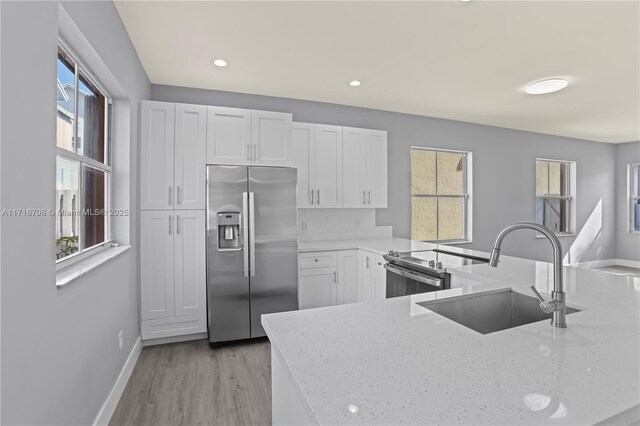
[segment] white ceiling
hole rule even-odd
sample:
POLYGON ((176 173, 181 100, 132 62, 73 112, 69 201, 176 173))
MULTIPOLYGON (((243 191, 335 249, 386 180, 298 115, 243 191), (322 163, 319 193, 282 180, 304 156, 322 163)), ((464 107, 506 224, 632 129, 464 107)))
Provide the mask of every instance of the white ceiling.
POLYGON ((640 140, 640 1, 456 1, 417 2, 324 2, 115 1, 116 7, 152 83, 313 100, 464 121, 570 137, 615 143, 640 140), (569 88, 553 94, 533 96, 524 94, 524 85, 548 77, 563 77, 570 81, 569 88), (212 66, 212 58, 225 58, 230 65, 224 69, 212 66), (347 84, 352 78, 363 81, 356 89, 347 84))

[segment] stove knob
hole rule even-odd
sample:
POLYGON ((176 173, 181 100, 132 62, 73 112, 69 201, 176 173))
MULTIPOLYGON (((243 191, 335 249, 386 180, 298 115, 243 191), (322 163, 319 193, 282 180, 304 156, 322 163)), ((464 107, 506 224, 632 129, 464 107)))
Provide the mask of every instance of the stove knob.
POLYGON ((394 257, 398 258, 399 256, 399 252, 397 251, 396 250, 393 254, 394 257))
POLYGON ((442 262, 437 262, 437 269, 443 269, 443 265, 442 262))
POLYGON ((435 269, 436 265, 434 260, 430 260, 428 264, 429 268, 435 269))
POLYGON ((394 252, 395 251, 391 250, 388 252, 388 256, 393 257, 394 257, 394 252))

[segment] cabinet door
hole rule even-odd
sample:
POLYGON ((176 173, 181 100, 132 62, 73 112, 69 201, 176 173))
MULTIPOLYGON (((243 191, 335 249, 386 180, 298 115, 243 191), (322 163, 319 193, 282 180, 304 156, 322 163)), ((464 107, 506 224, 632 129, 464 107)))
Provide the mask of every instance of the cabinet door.
POLYGON ((175 209, 205 209, 206 129, 206 115, 207 107, 195 105, 176 104, 175 130, 175 209))
POLYGON ((359 258, 359 250, 344 250, 342 251, 338 251, 338 271, 337 275, 338 285, 338 289, 337 304, 350 303, 355 303, 359 301, 359 283, 360 279, 359 258))
POLYGON ((169 318, 174 316, 174 245, 173 239, 175 228, 173 211, 141 211, 140 216, 140 264, 141 286, 141 320, 169 318))
POLYGON ((382 208, 387 208, 387 131, 366 130, 367 152, 367 175, 368 179, 367 198, 367 205, 371 207, 382 208))
POLYGON ((304 309, 334 305, 337 303, 337 267, 329 267, 327 268, 320 268, 304 269, 300 271, 300 275, 298 291, 299 303, 299 309, 304 309))
POLYGON ((253 158, 252 164, 266 166, 292 166, 292 155, 291 151, 292 147, 291 139, 292 121, 292 114, 288 113, 261 111, 252 111, 252 130, 253 158))
POLYGON ((293 123, 292 128, 292 153, 293 167, 297 168, 297 186, 298 190, 297 199, 297 204, 299 208, 309 208, 314 207, 312 193, 315 188, 312 185, 316 182, 312 182, 311 177, 315 177, 315 163, 312 159, 312 153, 314 152, 315 138, 315 125, 307 123, 293 123))
POLYGON ((316 133, 315 148, 313 155, 315 162, 315 201, 317 207, 333 208, 337 207, 341 207, 342 201, 342 129, 340 126, 322 125, 316 125, 316 133))
POLYGON ((357 208, 366 206, 366 169, 365 165, 366 159, 365 129, 343 127, 342 156, 342 201, 343 207, 353 207, 357 208))
POLYGON ((141 210, 162 209, 172 209, 175 196, 174 185, 174 127, 175 105, 170 103, 143 101, 141 105, 140 174, 140 206, 141 210))
POLYGON ((359 291, 359 301, 368 301, 374 299, 374 292, 372 286, 372 256, 370 253, 363 251, 359 251, 359 266, 360 270, 359 291))
POLYGON ((373 258, 372 283, 373 291, 373 295, 375 299, 386 299, 386 270, 384 266, 386 262, 381 255, 374 255, 373 258))
POLYGON ((245 165, 249 164, 249 160, 251 140, 251 110, 217 107, 207 107, 207 164, 240 165, 245 165))
POLYGON ((205 210, 175 210, 176 223, 174 240, 175 254, 175 316, 206 315, 206 296, 205 235, 205 210))

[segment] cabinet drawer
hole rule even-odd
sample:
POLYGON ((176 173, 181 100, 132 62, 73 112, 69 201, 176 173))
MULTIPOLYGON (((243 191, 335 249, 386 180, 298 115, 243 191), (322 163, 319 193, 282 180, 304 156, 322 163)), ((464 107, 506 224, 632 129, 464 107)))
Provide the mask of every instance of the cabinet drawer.
POLYGON ((327 267, 337 267, 337 252, 333 251, 327 251, 325 252, 321 252, 303 253, 299 254, 299 268, 302 269, 318 268, 327 267))

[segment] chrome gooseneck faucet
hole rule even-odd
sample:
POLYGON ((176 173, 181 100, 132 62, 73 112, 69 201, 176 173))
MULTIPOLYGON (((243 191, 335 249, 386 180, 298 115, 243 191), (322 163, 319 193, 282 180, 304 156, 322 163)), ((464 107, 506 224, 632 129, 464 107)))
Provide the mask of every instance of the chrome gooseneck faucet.
POLYGON ((562 248, 559 240, 555 234, 548 228, 537 223, 531 222, 520 222, 508 226, 502 229, 497 236, 489 261, 489 266, 494 267, 498 266, 502 242, 507 235, 513 231, 520 229, 530 229, 538 231, 542 234, 550 241, 553 248, 554 264, 554 289, 551 294, 552 299, 547 301, 541 296, 534 286, 530 287, 540 301, 540 309, 546 313, 552 313, 551 325, 560 328, 566 328, 566 305, 564 288, 563 283, 562 248))

